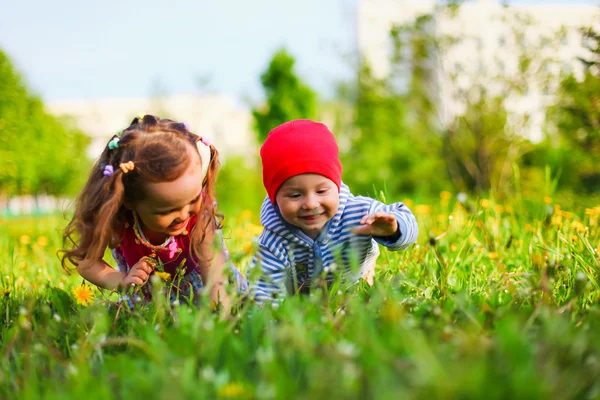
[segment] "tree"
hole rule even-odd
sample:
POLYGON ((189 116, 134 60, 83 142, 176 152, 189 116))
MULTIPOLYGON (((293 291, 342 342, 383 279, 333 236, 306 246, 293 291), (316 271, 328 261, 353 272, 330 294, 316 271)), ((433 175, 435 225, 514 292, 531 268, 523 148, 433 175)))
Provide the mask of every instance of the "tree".
POLYGON ((80 171, 86 168, 89 163, 85 151, 89 143, 89 138, 73 126, 45 112, 42 101, 29 93, 19 74, 15 71, 7 55, 0 50, 0 158, 3 164, 0 170, 0 194, 11 196, 16 195, 35 195, 43 193, 61 195, 72 193, 78 183, 84 178, 80 171))
POLYGON ((578 80, 573 72, 565 76, 560 85, 557 105, 548 109, 548 121, 558 134, 559 145, 568 147, 572 149, 571 159, 576 159, 577 163, 567 166, 576 169, 576 178, 583 187, 589 191, 599 190, 600 184, 600 70, 600 35, 590 28, 582 29, 583 36, 591 55, 589 59, 581 58, 584 68, 583 79, 578 80))
POLYGON ((261 76, 261 80, 266 96, 266 104, 252 109, 255 122, 255 127, 260 143, 264 141, 269 131, 278 125, 293 119, 314 119, 316 115, 317 100, 316 93, 296 76, 294 69, 295 60, 284 48, 275 53, 268 67, 261 76))

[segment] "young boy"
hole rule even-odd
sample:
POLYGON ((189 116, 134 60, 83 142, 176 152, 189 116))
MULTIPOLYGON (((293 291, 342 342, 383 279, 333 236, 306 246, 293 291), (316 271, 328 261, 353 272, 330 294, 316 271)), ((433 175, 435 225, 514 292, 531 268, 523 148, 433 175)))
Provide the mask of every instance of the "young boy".
POLYGON ((264 230, 259 239, 259 248, 249 267, 261 266, 260 279, 253 286, 252 291, 257 304, 269 301, 277 303, 288 294, 308 291, 316 278, 323 275, 329 283, 339 274, 345 281, 355 282, 363 276, 372 276, 376 260, 379 254, 378 243, 393 251, 403 249, 415 242, 418 234, 418 227, 413 213, 402 203, 386 205, 372 198, 353 195, 341 180, 342 169, 338 156, 338 147, 334 136, 324 124, 308 120, 294 120, 281 125, 270 132, 260 151, 263 170, 263 182, 268 195, 262 205, 260 217, 264 230))

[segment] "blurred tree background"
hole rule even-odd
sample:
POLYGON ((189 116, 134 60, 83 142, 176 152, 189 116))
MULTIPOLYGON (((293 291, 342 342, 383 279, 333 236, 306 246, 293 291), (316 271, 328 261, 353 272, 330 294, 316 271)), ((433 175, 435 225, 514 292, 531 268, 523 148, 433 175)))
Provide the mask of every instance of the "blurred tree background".
POLYGON ((46 112, 41 100, 31 93, 5 53, 0 50, 0 158, 2 165, 0 169, 0 196, 7 198, 26 195, 36 196, 44 194, 56 196, 73 196, 83 184, 91 164, 86 155, 86 150, 91 139, 78 129, 72 121, 57 118, 46 112))
MULTIPOLYGON (((531 124, 530 115, 514 113, 509 104, 511 98, 525 94, 531 82, 546 83, 547 64, 555 61, 541 56, 540 49, 550 43, 531 43, 519 50, 517 70, 477 75, 465 82, 464 71, 449 70, 440 62, 442 54, 472 37, 441 37, 431 28, 432 16, 425 15, 406 25, 394 26, 389 33, 393 45, 389 55, 389 74, 377 77, 365 59, 355 59, 354 79, 338 83, 337 97, 324 100, 296 73, 294 56, 285 49, 277 50, 260 77, 265 99, 252 107, 257 143, 261 144, 270 130, 279 124, 294 118, 320 119, 325 122, 338 138, 344 170, 343 180, 358 194, 374 195, 383 190, 396 199, 411 197, 426 199, 445 190, 475 194, 491 193, 497 197, 520 195, 553 196, 578 194, 580 198, 595 202, 600 192, 600 54, 598 33, 589 28, 581 27, 587 39, 590 57, 580 60, 586 71, 582 79, 573 72, 563 73, 558 87, 547 89, 555 92, 555 103, 548 108, 543 138, 535 143, 527 137, 531 124), (451 80, 450 96, 461 104, 461 113, 449 113, 440 106, 441 87, 435 75, 441 67, 451 80)), ((32 95, 6 55, 0 51, 0 195, 4 197, 45 194, 71 197, 83 182, 91 164, 84 154, 90 140, 71 121, 57 118, 45 112, 41 100, 32 95)), ((220 204, 229 210, 256 209, 264 196, 257 153, 251 163, 231 156, 224 164, 219 179, 220 204), (230 196, 242 192, 244 196, 230 196)), ((514 14, 511 21, 514 43, 523 43, 524 30, 529 22, 514 14)), ((438 10, 452 15, 462 3, 454 1, 438 10)))

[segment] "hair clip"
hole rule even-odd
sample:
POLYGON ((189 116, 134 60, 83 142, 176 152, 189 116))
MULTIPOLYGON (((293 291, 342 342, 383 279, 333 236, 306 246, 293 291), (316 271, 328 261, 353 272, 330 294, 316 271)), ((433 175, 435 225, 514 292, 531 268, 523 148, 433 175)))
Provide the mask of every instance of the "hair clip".
POLYGON ((138 120, 137 123, 139 124, 143 123, 144 118, 146 114, 140 114, 137 116, 138 120))
POLYGON ((109 141, 108 145, 109 149, 113 150, 119 147, 119 143, 120 139, 117 137, 116 137, 109 141))
POLYGON ((212 140, 205 136, 202 136, 200 140, 203 143, 207 146, 209 147, 213 144, 212 141, 212 140))
POLYGON ((115 134, 115 136, 120 137, 122 135, 123 131, 124 130, 118 130, 115 134))
POLYGON ((113 166, 111 165, 105 165, 103 169, 103 175, 109 177, 113 174, 114 170, 113 166))
POLYGON ((119 166, 120 168, 123 172, 125 174, 134 169, 134 165, 133 161, 129 161, 125 163, 121 163, 119 166))
POLYGON ((187 131, 191 131, 191 128, 189 124, 185 122, 182 122, 182 123, 184 127, 187 131))

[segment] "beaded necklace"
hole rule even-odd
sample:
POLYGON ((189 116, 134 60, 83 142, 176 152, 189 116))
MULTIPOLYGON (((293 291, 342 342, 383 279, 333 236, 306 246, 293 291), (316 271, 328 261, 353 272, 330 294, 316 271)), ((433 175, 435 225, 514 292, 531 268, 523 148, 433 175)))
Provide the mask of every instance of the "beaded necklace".
MULTIPOLYGON (((170 236, 160 245, 155 245, 151 244, 142 231, 140 226, 138 217, 136 212, 133 212, 134 222, 133 228, 136 239, 136 244, 141 244, 153 251, 149 256, 155 258, 157 257, 156 253, 166 249, 170 250, 169 256, 172 257, 176 253, 178 254, 182 252, 182 249, 178 247, 176 242, 174 236, 170 236)), ((187 234, 187 229, 182 233, 187 234)))

